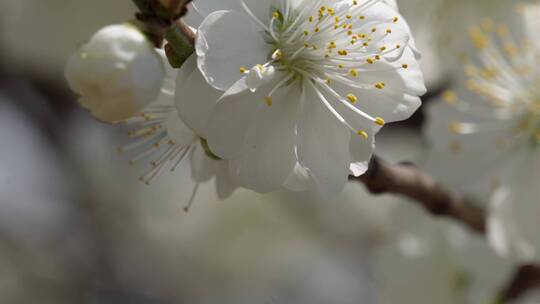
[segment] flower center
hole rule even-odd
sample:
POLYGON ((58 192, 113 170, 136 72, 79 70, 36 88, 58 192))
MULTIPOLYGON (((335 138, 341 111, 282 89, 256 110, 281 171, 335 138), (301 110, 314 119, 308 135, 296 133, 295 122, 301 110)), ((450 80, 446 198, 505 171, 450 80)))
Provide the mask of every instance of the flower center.
MULTIPOLYGON (((392 34, 392 29, 379 27, 385 22, 372 20, 363 13, 379 1, 354 1, 334 7, 323 5, 324 1, 306 1, 295 9, 290 0, 281 1, 280 8, 273 11, 272 16, 268 29, 268 40, 274 51, 271 57, 277 65, 278 70, 290 72, 296 76, 322 79, 329 82, 333 79, 345 77, 354 78, 368 66, 382 59, 383 56, 402 47, 400 44, 388 45, 381 45, 382 41, 392 34)), ((386 21, 389 25, 398 21, 398 16, 386 21)), ((379 89, 386 85, 382 81, 374 85, 379 89)))
POLYGON ((337 119, 353 132, 367 139, 369 135, 355 117, 359 116, 379 126, 383 126, 385 122, 383 118, 370 116, 356 106, 359 99, 355 92, 362 90, 382 90, 386 88, 386 80, 373 81, 373 77, 361 77, 364 73, 373 75, 379 72, 408 68, 408 64, 389 64, 400 58, 410 38, 407 33, 393 34, 393 27, 397 33, 403 30, 395 24, 399 21, 399 17, 390 17, 386 20, 378 14, 373 14, 370 10, 375 5, 381 4, 381 0, 341 1, 333 6, 327 5, 328 0, 275 0, 270 12, 271 16, 269 23, 265 24, 256 18, 245 4, 245 9, 257 22, 265 28, 270 57, 268 62, 256 66, 250 69, 241 66, 240 72, 246 75, 247 85, 254 91, 259 86, 270 81, 277 75, 282 78, 276 80, 265 101, 268 106, 273 106, 272 95, 276 90, 298 80, 302 86, 314 91, 320 100, 337 119), (335 88, 334 83, 339 84, 341 89, 348 88, 350 92, 341 92, 335 88), (391 58, 395 60, 384 60, 391 58))

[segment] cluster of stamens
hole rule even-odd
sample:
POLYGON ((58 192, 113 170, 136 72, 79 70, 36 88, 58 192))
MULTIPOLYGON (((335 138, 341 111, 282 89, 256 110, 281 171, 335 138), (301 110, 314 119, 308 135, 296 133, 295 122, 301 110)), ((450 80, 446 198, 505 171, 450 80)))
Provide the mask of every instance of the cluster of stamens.
MULTIPOLYGON (((529 41, 515 41, 504 24, 495 26, 491 20, 485 19, 479 27, 471 28, 470 35, 471 39, 479 54, 480 64, 465 63, 465 72, 467 76, 466 88, 481 98, 473 102, 483 103, 495 113, 512 119, 516 118, 517 124, 513 129, 515 136, 510 139, 501 137, 497 145, 501 149, 532 142, 535 147, 540 144, 540 91, 537 87, 540 83, 540 74, 532 67, 540 64, 540 51, 529 41)), ((477 125, 472 128, 468 122, 451 122, 450 127, 451 131, 458 134, 464 134, 482 131, 482 125, 477 125)), ((459 107, 464 104, 455 93, 449 91, 444 94, 443 99, 448 103, 459 107)), ((460 143, 452 143, 451 147, 457 147, 460 143)))
POLYGON ((146 171, 139 179, 149 185, 159 177, 164 171, 168 169, 172 172, 176 170, 179 166, 192 147, 178 145, 168 134, 165 124, 170 115, 175 114, 176 109, 172 106, 164 105, 156 105, 149 108, 137 116, 125 121, 126 125, 135 128, 127 134, 133 141, 132 143, 118 148, 119 153, 127 153, 131 152, 138 153, 129 160, 129 165, 134 165, 141 161, 154 157, 150 162, 151 168, 146 171))
MULTIPOLYGON (((271 60, 260 67, 264 68, 271 65, 286 75, 275 87, 265 99, 267 105, 272 106, 272 95, 276 89, 294 80, 300 80, 315 88, 323 100, 330 96, 346 103, 349 110, 365 117, 380 126, 386 124, 381 117, 373 117, 361 111, 361 99, 351 92, 342 95, 332 88, 332 83, 337 82, 356 89, 375 90, 384 90, 387 85, 384 80, 373 83, 366 83, 361 80, 362 73, 392 69, 407 69, 409 64, 403 64, 398 67, 386 65, 377 68, 377 63, 393 52, 397 52, 408 43, 405 39, 402 43, 384 44, 393 33, 392 25, 399 21, 399 17, 393 17, 385 21, 371 19, 367 10, 381 1, 377 0, 353 1, 345 7, 333 7, 323 4, 327 2, 322 0, 304 0, 304 4, 293 10, 289 0, 282 0, 280 9, 273 12, 270 24, 266 26, 271 46, 271 60)), ((333 110, 335 116, 354 132, 368 139, 367 131, 355 129, 333 110)), ((249 73, 247 68, 241 66, 240 73, 249 73)))

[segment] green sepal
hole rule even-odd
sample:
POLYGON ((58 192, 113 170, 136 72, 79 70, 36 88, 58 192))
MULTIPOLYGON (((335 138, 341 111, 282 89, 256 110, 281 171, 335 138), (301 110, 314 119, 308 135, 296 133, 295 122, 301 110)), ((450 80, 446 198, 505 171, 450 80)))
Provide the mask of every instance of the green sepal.
POLYGON ((168 43, 165 48, 166 54, 171 65, 175 68, 180 68, 185 62, 194 52, 194 48, 178 27, 170 27, 165 33, 165 38, 168 43))
POLYGON ((211 150, 206 139, 202 138, 200 138, 201 146, 202 146, 204 150, 206 155, 212 159, 217 160, 222 160, 219 156, 215 155, 211 150))

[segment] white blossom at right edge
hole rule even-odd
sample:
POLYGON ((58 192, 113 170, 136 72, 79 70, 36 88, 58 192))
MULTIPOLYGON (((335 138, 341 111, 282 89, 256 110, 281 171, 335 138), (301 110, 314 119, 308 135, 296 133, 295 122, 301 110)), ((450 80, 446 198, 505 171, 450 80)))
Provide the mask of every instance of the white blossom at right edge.
MULTIPOLYGON (((484 238, 472 234, 461 226, 445 220, 430 218, 417 206, 402 202, 394 209, 390 236, 387 243, 377 249, 376 264, 378 303, 383 304, 408 303, 421 304, 461 304, 494 303, 501 289, 511 278, 518 264, 498 256, 492 249, 484 238)), ((540 299, 539 295, 531 295, 512 304, 536 304, 540 299)))
POLYGON ((465 65, 466 81, 454 91, 444 93, 444 101, 433 105, 429 110, 429 123, 425 131, 434 149, 428 167, 452 183, 476 195, 479 201, 489 199, 485 204, 489 206, 488 237, 492 245, 502 256, 514 258, 525 263, 538 261, 540 257, 540 235, 537 230, 540 223, 540 110, 540 73, 538 69, 540 48, 538 29, 540 24, 540 5, 523 5, 519 11, 525 28, 509 30, 506 26, 487 21, 480 26, 471 30, 471 36, 478 53, 476 64, 465 65), (516 36, 512 33, 524 33, 526 37, 516 36))

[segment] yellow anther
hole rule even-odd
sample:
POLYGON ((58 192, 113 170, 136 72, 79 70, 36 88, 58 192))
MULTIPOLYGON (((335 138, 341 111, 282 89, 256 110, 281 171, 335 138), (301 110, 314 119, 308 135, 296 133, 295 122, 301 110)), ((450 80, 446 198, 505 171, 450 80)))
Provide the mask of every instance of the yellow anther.
POLYGON ((358 100, 358 98, 353 94, 351 93, 346 96, 349 101, 351 102, 349 103, 355 104, 358 100))
POLYGON ((355 69, 351 69, 349 72, 349 74, 353 77, 357 77, 358 75, 358 71, 355 69))
POLYGON ((456 103, 458 99, 456 94, 453 91, 447 90, 442 95, 444 101, 450 104, 454 104, 456 103))
POLYGON ((402 64, 402 67, 403 69, 407 69, 409 67, 408 64, 402 64))
POLYGON ((486 35, 481 30, 477 28, 473 28, 470 32, 470 36, 475 46, 479 49, 483 49, 487 47, 490 43, 490 38, 486 35))
POLYGON ((240 69, 239 70, 241 74, 245 74, 247 71, 248 70, 244 67, 240 67, 240 69))
POLYGON ((274 19, 278 19, 280 17, 280 13, 277 11, 275 11, 272 15, 272 16, 274 19))
POLYGON ((268 97, 265 97, 265 101, 266 103, 269 107, 273 105, 273 100, 270 96, 266 96, 268 97))
POLYGON ((346 15, 347 20, 348 19, 352 19, 352 15, 346 15))
POLYGON ((460 134, 462 131, 462 124, 458 121, 451 121, 449 125, 449 129, 453 132, 457 134, 460 134))
POLYGON ((362 130, 361 130, 357 132, 357 135, 359 135, 363 137, 363 138, 367 140, 369 137, 368 133, 362 130))
POLYGON ((375 61, 371 58, 367 58, 369 59, 366 59, 366 62, 370 64, 374 64, 375 61))
POLYGON ((385 88, 385 84, 384 82, 380 82, 375 84, 375 88, 379 89, 383 89, 385 88))
POLYGON ((318 33, 320 30, 319 26, 318 28, 317 26, 314 30, 314 32, 318 33))
POLYGON ((309 32, 308 31, 304 31, 304 35, 307 36, 309 35, 309 32))
POLYGON ((396 22, 398 22, 399 18, 398 17, 395 17, 391 20, 395 23, 396 22))
POLYGON ((311 16, 308 18, 309 22, 313 22, 314 19, 313 16, 311 16))
POLYGON ((376 28, 372 28, 371 31, 373 33, 377 31, 377 29, 376 28))
POLYGON ((380 49, 381 51, 385 51, 387 49, 386 46, 382 46, 380 49))
POLYGON ((387 29, 386 32, 387 33, 389 34, 393 32, 392 31, 391 29, 387 29))
POLYGON ((342 69, 343 67, 344 69, 344 65, 342 64, 338 64, 338 68, 342 69))
POLYGON ((272 59, 276 60, 280 60, 283 56, 283 52, 279 49, 275 51, 272 56, 272 59))
POLYGON ((364 20, 365 18, 366 17, 362 15, 360 16, 359 17, 360 20, 364 20))
POLYGON ((457 141, 454 141, 450 143, 450 149, 453 153, 457 154, 462 151, 462 146, 461 142, 457 141))
POLYGON ((385 121, 384 119, 380 117, 376 117, 375 119, 375 123, 378 125, 383 126, 385 125, 385 121))

